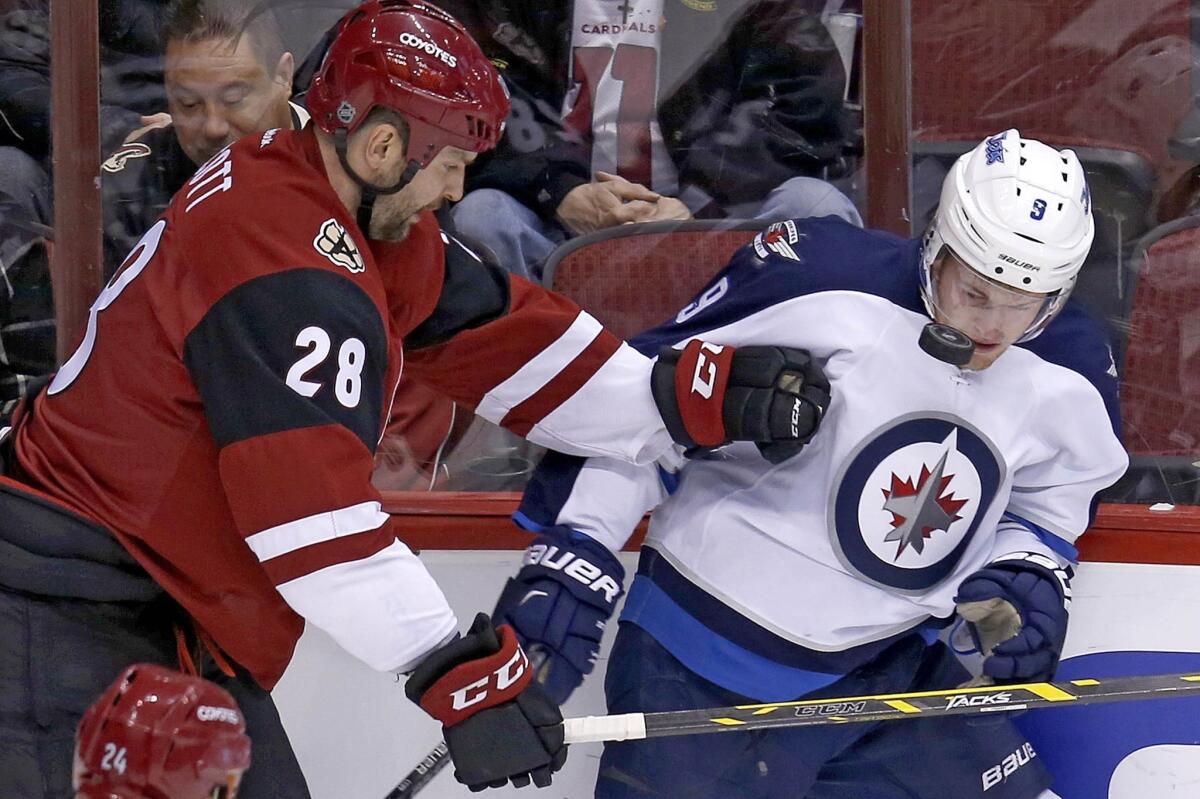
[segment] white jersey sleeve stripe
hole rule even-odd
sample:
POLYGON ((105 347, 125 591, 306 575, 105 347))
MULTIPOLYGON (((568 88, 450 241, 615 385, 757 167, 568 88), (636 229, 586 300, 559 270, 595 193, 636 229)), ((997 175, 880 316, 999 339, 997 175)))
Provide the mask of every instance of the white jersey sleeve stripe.
POLYGON ((512 375, 487 393, 477 407, 476 412, 479 416, 498 424, 510 410, 536 393, 579 356, 602 331, 602 327, 597 320, 585 312, 580 312, 570 326, 561 336, 512 375))
POLYGON ((457 620, 442 592, 419 559, 401 542, 396 541, 369 557, 330 566, 278 585, 279 592, 293 610, 328 634, 345 650, 378 671, 401 673, 412 669, 420 659, 453 636, 457 627, 457 620))
POLYGON ((376 529, 383 525, 389 517, 383 513, 379 501, 370 501, 332 511, 318 514, 266 529, 247 537, 246 541, 261 563, 311 545, 376 529))
POLYGON ((531 442, 569 455, 601 455, 640 464, 646 464, 673 452, 673 441, 663 426, 650 389, 653 362, 626 344, 621 344, 619 348, 583 386, 534 425, 526 437, 531 442), (615 414, 597 413, 597 409, 613 409, 613 397, 620 397, 619 410, 624 423, 619 429, 614 429, 615 414))

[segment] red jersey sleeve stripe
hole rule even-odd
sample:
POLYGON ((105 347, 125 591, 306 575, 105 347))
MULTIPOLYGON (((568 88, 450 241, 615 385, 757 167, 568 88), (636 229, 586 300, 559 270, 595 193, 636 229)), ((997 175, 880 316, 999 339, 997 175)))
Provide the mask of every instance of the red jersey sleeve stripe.
POLYGON ((245 540, 260 562, 265 562, 309 546, 360 533, 377 529, 387 522, 389 516, 382 512, 379 501, 370 501, 332 511, 318 514, 289 522, 252 534, 245 540))
POLYGON ((476 413, 489 421, 498 422, 512 410, 536 394, 553 381, 581 355, 604 330, 599 322, 587 313, 581 311, 563 334, 527 362, 511 376, 486 393, 476 409, 476 413))
POLYGON ((395 535, 376 529, 321 542, 287 553, 266 561, 262 565, 272 583, 278 587, 298 578, 307 576, 328 568, 369 558, 396 542, 395 535))
POLYGON ((607 331, 603 332, 589 343, 587 347, 537 392, 508 412, 500 422, 503 427, 522 437, 527 436, 530 429, 574 394, 613 356, 622 345, 622 341, 607 331))

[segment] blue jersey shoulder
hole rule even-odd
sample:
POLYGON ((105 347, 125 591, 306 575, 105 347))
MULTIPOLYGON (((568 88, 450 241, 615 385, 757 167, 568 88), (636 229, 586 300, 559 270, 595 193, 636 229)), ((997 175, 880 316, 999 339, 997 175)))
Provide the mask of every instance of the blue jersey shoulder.
POLYGON ((800 296, 829 291, 853 291, 882 297, 910 310, 921 310, 918 269, 921 242, 917 239, 905 239, 883 231, 865 230, 833 216, 790 220, 773 224, 734 254, 728 263, 677 316, 629 341, 644 354, 655 355, 660 347, 744 318, 762 310, 800 296))
POLYGON ((1100 395, 1110 416, 1114 431, 1119 437, 1121 432, 1120 411, 1118 397, 1118 373, 1115 365, 1112 334, 1105 324, 1088 312, 1080 301, 1072 298, 1058 315, 1039 336, 1028 342, 1017 345, 1029 350, 1043 360, 1076 372, 1088 380, 1100 395))

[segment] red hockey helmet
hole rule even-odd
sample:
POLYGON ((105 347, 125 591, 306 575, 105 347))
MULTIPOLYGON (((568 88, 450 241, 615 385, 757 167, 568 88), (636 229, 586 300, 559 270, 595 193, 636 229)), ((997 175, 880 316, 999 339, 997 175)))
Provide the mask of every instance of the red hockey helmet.
POLYGON ((96 799, 234 799, 243 772, 249 767, 251 744, 245 733, 245 720, 230 694, 213 683, 155 665, 139 664, 128 667, 83 716, 77 732, 74 765, 74 786, 77 798, 96 799))
POLYGON ((510 104, 507 90, 493 66, 459 21, 430 3, 407 0, 370 0, 344 16, 307 94, 306 102, 315 124, 327 133, 353 133, 376 106, 400 113, 410 125, 407 157, 423 168, 447 145, 479 153, 497 145, 510 104))

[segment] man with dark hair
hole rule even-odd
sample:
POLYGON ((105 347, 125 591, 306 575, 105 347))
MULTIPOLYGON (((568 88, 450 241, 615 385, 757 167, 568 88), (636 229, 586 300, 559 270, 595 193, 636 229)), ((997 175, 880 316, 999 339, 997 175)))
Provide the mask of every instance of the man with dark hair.
POLYGON ((233 0, 182 0, 174 8, 165 30, 164 78, 168 112, 146 118, 147 125, 134 132, 102 164, 105 200, 106 271, 114 269, 201 163, 242 136, 271 129, 302 128, 308 113, 289 101, 294 63, 292 54, 285 51, 272 10, 252 11, 255 5, 233 0))

